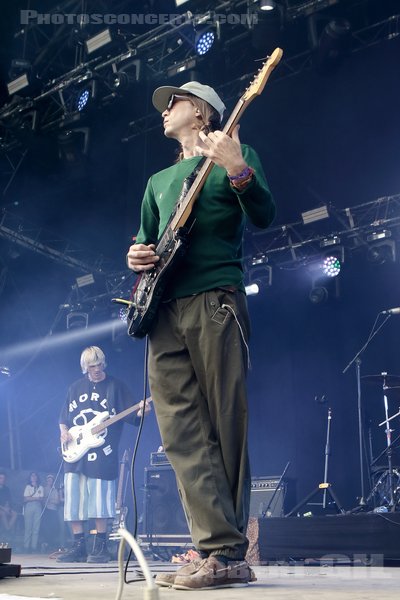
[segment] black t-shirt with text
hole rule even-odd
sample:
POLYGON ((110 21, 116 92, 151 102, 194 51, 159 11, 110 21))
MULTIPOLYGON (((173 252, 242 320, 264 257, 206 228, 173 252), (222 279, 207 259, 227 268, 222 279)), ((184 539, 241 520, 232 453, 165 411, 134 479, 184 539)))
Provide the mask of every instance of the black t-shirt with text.
MULTIPOLYGON (((69 428, 76 426, 82 426, 88 423, 98 414, 106 411, 112 416, 118 414, 135 403, 132 395, 126 384, 108 375, 104 380, 98 383, 91 382, 87 377, 82 378, 71 385, 68 391, 67 398, 60 415, 59 423, 64 424, 69 428)), ((111 425, 100 434, 104 439, 103 445, 88 450, 80 460, 74 463, 68 463, 64 461, 64 472, 78 472, 92 478, 111 480, 118 478, 118 446, 122 428, 124 421, 135 424, 136 412, 128 417, 111 425)))

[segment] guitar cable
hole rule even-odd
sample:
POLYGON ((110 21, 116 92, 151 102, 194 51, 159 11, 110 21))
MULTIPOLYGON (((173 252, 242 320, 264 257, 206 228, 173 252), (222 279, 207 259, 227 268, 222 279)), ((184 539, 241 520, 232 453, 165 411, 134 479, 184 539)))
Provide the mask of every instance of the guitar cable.
MULTIPOLYGON (((145 340, 143 382, 143 402, 144 404, 138 430, 132 455, 131 464, 131 488, 133 504, 134 518, 133 537, 136 541, 138 526, 138 518, 137 499, 135 485, 135 472, 134 468, 140 440, 144 423, 146 404, 146 399, 148 395, 148 335, 145 340)), ((137 579, 129 580, 127 577, 129 565, 132 555, 132 545, 130 544, 130 550, 126 562, 124 572, 124 583, 129 584, 137 581, 137 579)))

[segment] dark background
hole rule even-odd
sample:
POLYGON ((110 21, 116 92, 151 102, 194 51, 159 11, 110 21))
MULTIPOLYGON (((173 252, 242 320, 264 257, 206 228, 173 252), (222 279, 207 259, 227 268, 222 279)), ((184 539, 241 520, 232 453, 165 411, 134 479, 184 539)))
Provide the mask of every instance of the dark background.
MULTIPOLYGON (((341 372, 366 339, 379 310, 400 305, 399 263, 372 265, 361 254, 346 260, 339 278, 340 294, 322 306, 309 303, 310 279, 304 271, 274 270, 273 285, 248 301, 253 325, 251 344, 252 367, 249 378, 250 450, 253 475, 277 475, 290 460, 288 475, 296 482, 299 499, 323 480, 324 456, 328 406, 332 408, 332 450, 329 479, 346 508, 354 507, 360 494, 356 377, 354 365, 344 376, 341 372), (315 401, 325 394, 326 404, 315 401)), ((311 67, 289 77, 272 78, 264 92, 249 108, 241 121, 241 139, 258 150, 278 207, 277 225, 299 220, 300 212, 328 203, 340 209, 399 193, 400 69, 400 37, 394 36, 349 54, 332 68, 311 67)), ((3 377, 0 384, 0 464, 10 468, 10 442, 7 407, 11 409, 20 444, 18 463, 23 469, 57 470, 59 464, 57 419, 68 385, 79 376, 79 355, 85 345, 99 344, 106 353, 109 373, 126 380, 138 401, 143 395, 144 343, 119 336, 114 341, 109 333, 76 340, 66 334, 62 342, 47 349, 41 342, 50 331, 65 333, 65 313, 58 313, 78 273, 0 238, 0 264, 6 275, 0 298, 0 364, 10 367, 11 377, 3 377), (34 342, 24 351, 24 343, 34 342)), ((90 155, 75 173, 60 163, 53 140, 40 135, 3 199, 3 206, 30 222, 46 228, 90 251, 110 257, 122 272, 127 247, 138 228, 141 198, 148 176, 174 161, 174 143, 163 138, 161 128, 134 138, 130 143, 120 143, 130 120, 151 111, 150 95, 159 82, 148 79, 129 92, 123 104, 94 113, 90 155)), ((381 373, 400 374, 398 348, 400 320, 394 315, 362 356, 362 375, 381 373)), ((375 455, 385 446, 384 432, 377 425, 384 418, 382 389, 377 385, 362 383, 365 432, 370 431, 375 455)), ((15 52, 16 9, 27 5, 7 1, 2 29, 2 81, 7 81, 8 64, 15 52)), ((136 469, 139 484, 151 453, 161 444, 153 412, 145 421, 136 469)), ((300 25, 280 31, 277 42, 295 52, 306 49, 307 36, 300 25)), ((358 2, 357 11, 366 11, 370 20, 396 13, 397 2, 358 2)), ((217 86, 230 79, 231 71, 219 72, 211 66, 198 77, 217 86)), ((249 63, 236 67, 245 73, 253 71, 254 46, 246 42, 241 49, 249 63)), ((135 430, 126 428, 121 448, 133 447, 135 430)), ((389 394, 390 414, 398 411, 400 396, 389 394)), ((91 324, 105 319, 94 311, 90 316, 91 324)), ((229 113, 237 99, 227 99, 229 113)), ((261 34, 269 51, 272 40, 261 34)), ((398 434, 398 418, 393 427, 398 434)), ((262 236, 256 242, 262 247, 262 236)))

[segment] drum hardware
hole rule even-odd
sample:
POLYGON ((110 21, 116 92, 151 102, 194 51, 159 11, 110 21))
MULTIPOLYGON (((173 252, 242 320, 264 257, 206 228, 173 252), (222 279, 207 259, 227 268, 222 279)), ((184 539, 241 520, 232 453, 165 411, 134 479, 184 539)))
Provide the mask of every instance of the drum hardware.
MULTIPOLYGON (((359 449, 360 471, 361 495, 359 499, 359 508, 363 510, 366 506, 365 495, 364 455, 363 423, 362 420, 362 405, 361 382, 361 356, 367 348, 369 344, 390 318, 392 313, 379 313, 376 318, 375 321, 366 341, 359 350, 342 371, 344 375, 354 363, 356 367, 357 395, 358 425, 358 441, 359 449), (384 317, 378 327, 378 322, 381 315, 384 317)), ((400 385, 400 377, 398 382, 400 385)))
POLYGON ((330 435, 331 431, 332 409, 328 407, 327 420, 327 427, 325 451, 324 476, 324 481, 321 483, 289 512, 284 517, 288 517, 296 514, 300 508, 308 504, 310 500, 317 496, 322 490, 322 502, 317 502, 312 504, 320 506, 325 510, 328 504, 328 495, 334 505, 335 504, 338 512, 344 514, 345 512, 341 504, 332 487, 332 483, 328 483, 328 474, 330 450, 330 435))
MULTIPOLYGON (((380 427, 389 422, 395 418, 399 416, 400 416, 400 408, 399 406, 399 411, 397 413, 386 420, 385 420, 380 423, 379 422, 379 427, 380 427)), ((391 430, 392 432, 394 431, 392 430, 391 430)))
POLYGON ((392 434, 394 430, 390 427, 389 423, 394 419, 400 415, 400 408, 396 414, 389 417, 389 411, 387 391, 392 389, 388 384, 397 382, 400 378, 397 376, 389 375, 384 371, 380 375, 366 376, 366 381, 382 384, 383 401, 384 405, 385 419, 379 425, 379 427, 385 425, 386 443, 386 447, 375 459, 371 464, 371 468, 379 459, 386 454, 388 464, 387 469, 378 480, 372 489, 368 499, 373 498, 378 492, 382 490, 381 497, 381 504, 386 504, 394 512, 397 503, 400 499, 398 496, 399 485, 395 485, 395 478, 399 475, 393 467, 392 455, 394 446, 400 438, 400 435, 392 442, 392 434))
POLYGON ((367 503, 374 499, 374 503, 375 509, 381 507, 389 505, 391 494, 391 486, 393 489, 393 495, 395 506, 399 505, 400 501, 400 471, 396 468, 393 469, 392 478, 392 486, 390 485, 389 471, 385 468, 378 470, 373 476, 378 477, 367 499, 367 503))
POLYGON ((379 374, 369 375, 365 375, 361 377, 365 382, 373 384, 377 384, 382 385, 384 390, 387 390, 400 388, 400 376, 394 375, 390 375, 384 372, 379 374))

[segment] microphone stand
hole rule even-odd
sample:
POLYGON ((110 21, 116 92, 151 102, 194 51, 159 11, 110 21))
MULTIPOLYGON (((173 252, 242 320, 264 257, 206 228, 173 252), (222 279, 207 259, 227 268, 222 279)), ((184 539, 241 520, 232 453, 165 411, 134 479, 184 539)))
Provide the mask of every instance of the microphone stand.
POLYGON ((325 510, 327 507, 327 496, 329 495, 331 499, 336 506, 337 510, 343 515, 345 512, 338 498, 332 488, 332 484, 328 482, 328 470, 330 451, 330 438, 331 428, 332 412, 331 408, 328 408, 327 421, 327 429, 325 451, 324 474, 324 481, 320 484, 288 513, 284 517, 289 517, 297 513, 300 508, 308 504, 310 500, 322 491, 323 491, 323 499, 322 503, 312 503, 321 506, 325 510))
POLYGON ((387 313, 382 323, 375 329, 379 316, 384 313, 379 313, 375 320, 371 331, 365 343, 347 365, 342 372, 344 375, 350 367, 355 363, 356 369, 357 393, 358 425, 359 447, 360 472, 361 494, 359 501, 359 507, 362 508, 366 506, 365 493, 364 457, 363 444, 362 406, 361 381, 361 366, 362 362, 360 357, 366 349, 372 340, 392 315, 391 313, 387 313))
POLYGON ((290 465, 290 462, 288 462, 285 467, 280 477, 273 493, 270 499, 266 508, 265 509, 262 513, 261 517, 266 517, 271 516, 270 508, 279 490, 283 479, 290 465))

